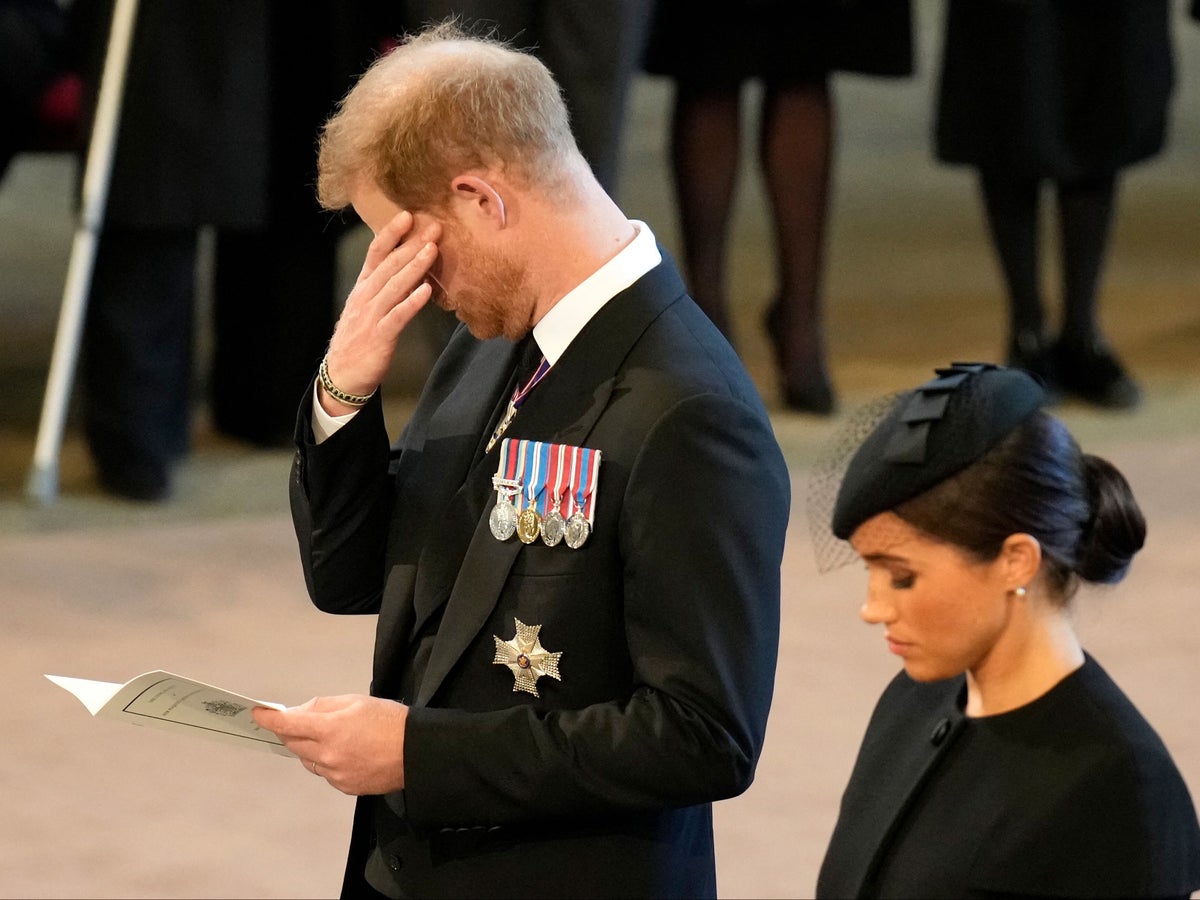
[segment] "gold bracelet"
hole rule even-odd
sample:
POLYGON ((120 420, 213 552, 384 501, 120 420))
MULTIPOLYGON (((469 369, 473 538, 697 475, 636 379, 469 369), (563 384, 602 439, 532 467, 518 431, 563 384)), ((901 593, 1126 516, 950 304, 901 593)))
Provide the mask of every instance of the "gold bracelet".
POLYGON ((377 389, 366 395, 350 394, 336 387, 330 378, 327 366, 327 358, 323 358, 320 364, 318 375, 322 388, 333 398, 347 405, 355 407, 362 407, 373 397, 377 389))

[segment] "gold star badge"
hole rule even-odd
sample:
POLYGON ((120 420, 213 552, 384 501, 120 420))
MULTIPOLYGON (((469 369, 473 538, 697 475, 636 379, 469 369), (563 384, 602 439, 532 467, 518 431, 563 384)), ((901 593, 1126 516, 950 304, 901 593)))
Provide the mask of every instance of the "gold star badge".
POLYGON ((506 641, 494 635, 496 651, 493 664, 506 665, 514 674, 514 691, 523 691, 539 697, 536 684, 538 678, 545 675, 561 681, 557 664, 563 652, 547 652, 540 643, 539 637, 540 625, 526 625, 515 618, 516 633, 513 639, 506 641))

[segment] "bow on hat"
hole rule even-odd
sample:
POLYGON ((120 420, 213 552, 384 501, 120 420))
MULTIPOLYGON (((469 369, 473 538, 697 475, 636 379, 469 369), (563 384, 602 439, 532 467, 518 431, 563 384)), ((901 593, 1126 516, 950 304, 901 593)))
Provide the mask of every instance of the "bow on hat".
POLYGON ((845 540, 866 520, 911 499, 978 460, 1045 403, 1045 393, 1036 379, 1022 370, 977 362, 958 362, 935 370, 937 377, 900 396, 853 454, 838 490, 832 518, 833 535, 845 540))

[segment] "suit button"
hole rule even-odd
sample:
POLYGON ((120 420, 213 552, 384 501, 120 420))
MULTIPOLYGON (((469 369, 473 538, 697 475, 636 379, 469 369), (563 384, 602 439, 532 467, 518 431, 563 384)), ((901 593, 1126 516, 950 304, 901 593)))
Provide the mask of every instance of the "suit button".
POLYGON ((949 719, 944 718, 937 723, 930 736, 930 741, 936 747, 942 744, 950 731, 951 727, 949 719))
POLYGON ((397 873, 402 867, 403 863, 401 857, 397 854, 390 854, 388 857, 387 863, 390 870, 397 873))

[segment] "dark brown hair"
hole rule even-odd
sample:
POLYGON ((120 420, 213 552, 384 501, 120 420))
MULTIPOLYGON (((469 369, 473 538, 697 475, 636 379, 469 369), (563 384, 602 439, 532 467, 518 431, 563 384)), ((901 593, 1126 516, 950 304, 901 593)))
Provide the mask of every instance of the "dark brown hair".
POLYGON ((1143 545, 1147 526, 1126 478, 1107 460, 1082 452, 1064 423, 1041 410, 1013 430, 1002 442, 970 466, 895 509, 897 515, 932 538, 961 547, 982 561, 996 558, 1007 536, 1026 532, 1040 542, 1047 585, 1064 603, 1074 592, 1079 582, 1114 583, 1124 578, 1133 557, 1143 545))

